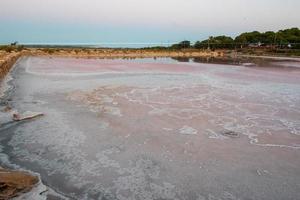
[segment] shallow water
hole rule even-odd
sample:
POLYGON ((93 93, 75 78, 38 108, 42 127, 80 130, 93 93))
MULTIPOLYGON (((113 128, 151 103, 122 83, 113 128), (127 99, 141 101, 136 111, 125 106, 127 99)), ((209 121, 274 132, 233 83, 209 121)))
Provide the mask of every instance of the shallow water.
POLYGON ((300 61, 255 60, 213 61, 220 64, 213 63, 209 60, 202 60, 146 59, 124 60, 54 58, 42 57, 27 57, 20 60, 12 73, 13 80, 9 83, 14 86, 6 101, 15 110, 22 113, 26 111, 43 112, 45 117, 17 124, 10 122, 9 113, 1 112, 0 140, 2 155, 7 155, 9 160, 1 159, 3 164, 11 163, 40 174, 44 183, 67 198, 74 199, 202 199, 299 199, 300 177, 300 61), (255 62, 256 66, 248 67, 242 66, 243 62, 255 62))

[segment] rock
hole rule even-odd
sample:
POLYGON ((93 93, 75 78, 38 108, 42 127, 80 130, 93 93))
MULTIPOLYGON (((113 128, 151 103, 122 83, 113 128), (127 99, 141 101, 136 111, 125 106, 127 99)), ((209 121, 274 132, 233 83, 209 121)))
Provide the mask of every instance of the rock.
POLYGON ((17 113, 14 113, 13 116, 13 120, 16 121, 20 121, 21 116, 17 113))
POLYGON ((229 137, 235 138, 239 137, 239 133, 229 130, 225 130, 220 133, 223 135, 229 137))

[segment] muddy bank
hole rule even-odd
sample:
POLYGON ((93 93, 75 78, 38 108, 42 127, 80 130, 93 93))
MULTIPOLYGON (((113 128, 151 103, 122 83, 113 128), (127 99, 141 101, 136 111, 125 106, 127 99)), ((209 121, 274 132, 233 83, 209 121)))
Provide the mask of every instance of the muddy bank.
POLYGON ((20 195, 26 192, 28 192, 39 182, 39 178, 28 173, 27 172, 15 171, 4 169, 0 167, 0 199, 9 199, 20 195))

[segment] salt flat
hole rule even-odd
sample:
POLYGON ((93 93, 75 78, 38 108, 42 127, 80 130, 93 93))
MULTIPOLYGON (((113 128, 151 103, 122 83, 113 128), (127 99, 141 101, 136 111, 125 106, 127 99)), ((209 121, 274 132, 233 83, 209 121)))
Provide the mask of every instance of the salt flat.
POLYGON ((0 131, 0 144, 2 153, 8 156, 9 162, 40 174, 44 183, 67 198, 78 199, 206 199, 299 199, 300 177, 300 62, 268 60, 260 61, 256 66, 246 67, 241 64, 223 64, 188 62, 179 62, 168 58, 124 60, 59 58, 41 57, 24 57, 15 66, 10 84, 14 86, 7 100, 13 109, 23 112, 27 111, 42 112, 46 115, 36 120, 2 127, 0 131))

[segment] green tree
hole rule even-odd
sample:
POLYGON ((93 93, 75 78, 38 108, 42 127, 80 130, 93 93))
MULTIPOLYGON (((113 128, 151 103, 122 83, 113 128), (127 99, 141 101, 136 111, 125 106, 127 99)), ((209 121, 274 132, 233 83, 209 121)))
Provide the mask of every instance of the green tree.
POLYGON ((183 41, 177 44, 172 45, 171 48, 172 49, 179 49, 190 48, 191 46, 191 42, 187 40, 186 40, 184 41, 183 41))
POLYGON ((209 37, 209 39, 202 41, 198 41, 195 43, 194 48, 200 49, 204 48, 213 49, 229 49, 234 47, 234 40, 230 37, 226 36, 222 35, 224 36, 209 37))

